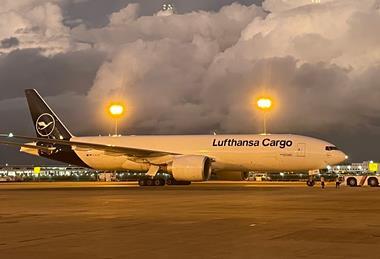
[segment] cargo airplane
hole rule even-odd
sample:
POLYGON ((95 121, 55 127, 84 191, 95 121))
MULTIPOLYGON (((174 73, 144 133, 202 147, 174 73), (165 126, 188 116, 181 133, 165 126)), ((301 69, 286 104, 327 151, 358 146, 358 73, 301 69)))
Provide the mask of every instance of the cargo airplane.
POLYGON ((36 90, 28 88, 25 92, 37 137, 22 136, 11 134, 2 134, 0 138, 0 144, 21 146, 20 151, 58 161, 99 170, 123 170, 142 171, 146 172, 145 177, 139 181, 140 185, 157 186, 167 184, 189 184, 193 181, 207 181, 212 173, 228 176, 244 177, 248 171, 289 171, 294 172, 321 169, 344 161, 348 157, 334 145, 325 141, 305 136, 285 134, 243 135, 189 135, 153 136, 111 136, 77 137, 72 135, 55 113, 49 107, 36 90), (164 180, 156 176, 159 171, 169 174, 171 178, 164 180))

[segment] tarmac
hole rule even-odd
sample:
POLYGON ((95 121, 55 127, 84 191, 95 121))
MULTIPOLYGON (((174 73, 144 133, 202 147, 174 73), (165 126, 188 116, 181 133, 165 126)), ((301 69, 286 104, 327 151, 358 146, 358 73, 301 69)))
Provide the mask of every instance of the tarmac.
POLYGON ((140 187, 135 183, 111 183, 80 182, 76 183, 0 183, 0 259, 17 258, 95 258, 297 258, 380 258, 380 188, 360 187, 355 188, 343 187, 335 190, 334 183, 328 183, 326 189, 306 187, 304 183, 207 182, 193 184, 189 186, 140 187))

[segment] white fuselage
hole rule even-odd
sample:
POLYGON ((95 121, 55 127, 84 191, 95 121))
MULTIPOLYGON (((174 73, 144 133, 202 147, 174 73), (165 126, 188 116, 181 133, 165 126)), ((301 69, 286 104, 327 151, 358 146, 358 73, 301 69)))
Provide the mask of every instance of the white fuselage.
MULTIPOLYGON (((343 152, 338 150, 329 150, 325 147, 336 147, 325 141, 305 136, 282 134, 274 134, 272 135, 184 135, 162 136, 139 136, 73 137, 72 141, 110 145, 116 146, 159 151, 184 155, 202 155, 213 159, 212 169, 216 171, 300 171, 320 169, 342 162, 347 158, 343 152)), ((145 171, 149 169, 150 164, 126 155, 122 154, 109 153, 92 149, 87 150, 83 149, 74 149, 76 154, 88 165, 93 168, 101 170, 117 170, 121 169, 145 171)), ((165 157, 156 159, 164 161, 165 157)))

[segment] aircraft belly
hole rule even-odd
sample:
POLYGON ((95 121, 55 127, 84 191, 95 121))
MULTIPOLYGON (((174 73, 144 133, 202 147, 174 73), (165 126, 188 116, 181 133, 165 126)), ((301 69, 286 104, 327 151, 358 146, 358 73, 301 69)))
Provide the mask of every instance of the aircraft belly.
POLYGON ((85 151, 76 151, 76 153, 82 161, 88 165, 92 168, 100 170, 115 170, 124 168, 122 166, 126 159, 126 157, 122 155, 118 156, 114 156, 106 155, 101 151, 93 151, 89 152, 85 151))
POLYGON ((286 154, 274 152, 255 152, 249 153, 237 152, 220 152, 212 154, 216 161, 213 167, 217 170, 228 170, 251 171, 298 171, 311 170, 317 168, 324 168, 323 158, 318 154, 308 153, 302 157, 298 157, 293 153, 289 152, 286 154))
POLYGON ((321 156, 318 154, 310 153, 306 153, 305 156, 297 156, 296 154, 284 156, 280 154, 280 167, 281 167, 283 171, 299 171, 312 170, 318 168, 323 168, 324 166, 323 160, 321 156))

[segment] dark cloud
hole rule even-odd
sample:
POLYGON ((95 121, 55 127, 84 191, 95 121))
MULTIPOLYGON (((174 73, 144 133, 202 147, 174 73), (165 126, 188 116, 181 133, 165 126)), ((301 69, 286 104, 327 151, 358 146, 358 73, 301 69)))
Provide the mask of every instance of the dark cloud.
POLYGON ((210 0, 206 1, 198 0, 193 1, 183 0, 174 0, 172 1, 165 1, 168 2, 172 3, 175 5, 176 9, 179 13, 184 13, 201 10, 210 11, 217 11, 223 6, 229 5, 233 3, 239 3, 243 5, 250 5, 254 4, 259 5, 261 4, 262 0, 241 0, 237 1, 233 0, 210 0))
POLYGON ((0 100, 23 96, 23 90, 27 88, 34 88, 39 89, 47 95, 56 95, 68 92, 74 92, 80 94, 86 93, 91 87, 97 71, 103 60, 104 54, 95 50, 87 50, 77 51, 59 54, 52 57, 47 57, 42 55, 39 49, 25 49, 23 50, 17 50, 0 57, 0 86, 2 93, 0 100))
POLYGON ((164 3, 173 3, 176 9, 177 13, 181 14, 189 12, 201 10, 210 11, 217 11, 222 7, 231 4, 235 2, 247 5, 255 4, 260 5, 263 0, 210 0, 206 1, 202 0, 175 0, 171 1, 161 0, 156 1, 148 0, 108 0, 106 1, 102 0, 80 1, 70 0, 62 3, 65 18, 64 22, 70 26, 74 26, 82 22, 82 23, 91 28, 105 26, 109 21, 109 16, 114 12, 116 12, 131 3, 137 3, 140 4, 139 15, 145 16, 150 16, 159 11, 164 3))
POLYGON ((9 38, 8 38, 1 40, 0 45, 1 45, 0 48, 8 48, 17 47, 19 44, 19 40, 15 37, 11 37, 9 38))
POLYGON ((133 1, 127 0, 106 0, 108 1, 100 0, 93 0, 89 1, 68 1, 63 3, 63 7, 65 19, 64 22, 70 26, 77 25, 78 23, 82 23, 90 27, 100 27, 106 25, 109 21, 109 15, 127 6, 127 5, 133 1))

